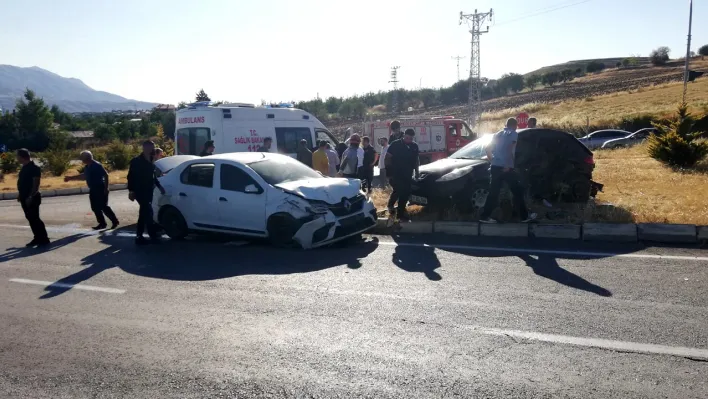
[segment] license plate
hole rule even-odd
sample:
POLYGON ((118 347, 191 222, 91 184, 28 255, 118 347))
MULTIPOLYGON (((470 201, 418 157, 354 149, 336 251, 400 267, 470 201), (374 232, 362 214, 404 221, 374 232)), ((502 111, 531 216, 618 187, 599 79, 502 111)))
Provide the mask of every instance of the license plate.
POLYGON ((428 202, 427 198, 413 195, 411 195, 410 200, 412 202, 424 205, 427 205, 428 203, 428 202))

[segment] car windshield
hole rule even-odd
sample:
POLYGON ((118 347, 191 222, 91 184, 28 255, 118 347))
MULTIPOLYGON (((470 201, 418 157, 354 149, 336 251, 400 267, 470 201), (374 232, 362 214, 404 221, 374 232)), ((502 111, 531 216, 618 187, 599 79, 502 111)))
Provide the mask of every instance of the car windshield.
POLYGON ((486 156, 486 148, 491 141, 494 135, 492 134, 487 134, 470 143, 450 156, 450 158, 457 159, 481 159, 486 156))
POLYGON ((282 159, 267 159, 254 162, 247 164, 269 184, 274 185, 298 180, 318 178, 325 178, 317 172, 301 163, 291 158, 282 159))

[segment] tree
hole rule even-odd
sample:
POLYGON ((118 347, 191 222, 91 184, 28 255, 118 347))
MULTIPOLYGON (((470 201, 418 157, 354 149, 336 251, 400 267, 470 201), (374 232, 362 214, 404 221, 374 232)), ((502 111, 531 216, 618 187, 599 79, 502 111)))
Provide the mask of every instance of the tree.
POLYGON ((649 57, 652 64, 656 66, 661 66, 666 64, 670 59, 670 48, 665 46, 661 46, 651 52, 649 57))
POLYGON ((337 113, 338 113, 341 118, 347 118, 351 117, 353 111, 351 102, 347 101, 342 104, 339 108, 337 113))
POLYGON ((146 118, 142 118, 140 123, 139 132, 140 136, 143 137, 149 137, 150 135, 150 123, 148 119, 146 118))
POLYGON ((525 78, 525 85, 528 89, 533 90, 534 90, 537 85, 541 82, 541 76, 537 75, 533 74, 535 75, 530 75, 525 78))
POLYGON ((196 93, 196 100, 197 102, 206 101, 211 101, 210 97, 209 97, 203 89, 200 89, 200 91, 196 93))
POLYGON ((113 125, 102 124, 94 129, 94 137, 99 140, 105 142, 112 141, 116 139, 117 135, 113 125))
POLYGON ((187 108, 187 103, 183 101, 182 101, 178 103, 177 108, 178 110, 187 108))
POLYGON ((574 80, 575 76, 576 75, 574 70, 570 69, 566 69, 561 72, 561 76, 560 77, 562 82, 566 82, 574 80))
POLYGON ((599 72, 605 69, 607 67, 604 63, 596 61, 591 61, 586 67, 587 74, 588 73, 592 73, 599 72))
POLYGON ((18 146, 25 147, 33 151, 42 151, 46 149, 49 144, 49 131, 51 130, 54 117, 47 106, 41 98, 36 97, 35 93, 31 89, 26 89, 23 99, 18 100, 15 107, 18 126, 18 136, 19 141, 18 146))
POLYGON ((551 72, 549 72, 544 74, 542 77, 542 83, 547 86, 551 87, 556 83, 557 83, 561 80, 561 76, 559 72, 555 71, 551 72))
POLYGON ((684 103, 679 106, 676 118, 668 123, 655 123, 654 126, 659 130, 659 134, 653 135, 648 139, 648 151, 650 156, 672 167, 689 168, 694 166, 708 154, 708 142, 699 140, 700 136, 705 132, 695 132, 693 128, 695 121, 689 113, 687 104, 684 103))
POLYGON ((367 108, 365 103, 360 100, 357 99, 352 102, 351 107, 351 112, 353 117, 362 118, 366 115, 367 108))
POLYGON ((504 95, 505 94, 510 91, 513 93, 516 93, 520 91, 524 88, 524 80, 523 76, 518 74, 513 73, 503 74, 497 83, 498 86, 504 95))
POLYGON ((341 98, 334 97, 330 97, 326 100, 325 104, 327 112, 331 114, 337 113, 340 106, 342 105, 343 101, 341 98))
POLYGON ((626 68, 626 67, 630 66, 631 62, 629 58, 625 58, 621 61, 621 65, 626 68))
POLYGON ((708 44, 706 44, 699 48, 698 53, 700 55, 704 57, 704 56, 708 56, 708 44))

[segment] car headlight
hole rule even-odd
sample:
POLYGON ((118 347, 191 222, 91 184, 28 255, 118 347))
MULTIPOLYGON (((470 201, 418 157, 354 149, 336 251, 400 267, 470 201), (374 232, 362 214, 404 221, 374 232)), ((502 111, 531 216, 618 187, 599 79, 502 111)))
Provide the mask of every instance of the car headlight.
POLYGON ((451 172, 444 175, 436 180, 436 181, 441 182, 445 182, 457 179, 469 173, 473 170, 473 166, 467 166, 455 170, 451 172))

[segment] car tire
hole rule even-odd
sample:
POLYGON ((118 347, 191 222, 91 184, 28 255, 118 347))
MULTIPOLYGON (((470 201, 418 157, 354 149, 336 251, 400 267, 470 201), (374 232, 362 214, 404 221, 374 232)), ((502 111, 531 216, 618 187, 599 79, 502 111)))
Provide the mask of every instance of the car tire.
POLYGON ((283 248, 293 248, 298 246, 296 241, 294 240, 294 236, 299 228, 299 224, 295 218, 288 214, 278 214, 271 216, 268 220, 267 227, 268 237, 271 244, 276 247, 283 248))
POLYGON ((159 223, 169 237, 174 240, 179 240, 183 239, 188 235, 189 231, 187 224, 183 216, 179 210, 170 206, 159 213, 159 223))
POLYGON ((459 211, 463 213, 470 214, 478 211, 482 209, 486 203, 486 199, 489 193, 487 185, 479 183, 477 183, 463 189, 455 198, 454 202, 459 211))
POLYGON ((591 196, 592 185, 591 180, 583 176, 579 176, 572 180, 571 184, 572 196, 571 200, 575 202, 588 202, 591 196))

